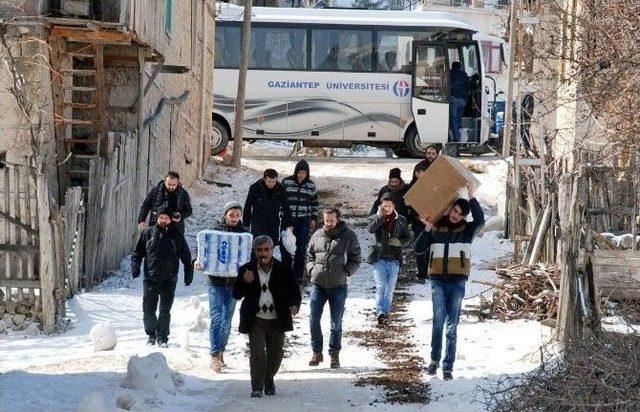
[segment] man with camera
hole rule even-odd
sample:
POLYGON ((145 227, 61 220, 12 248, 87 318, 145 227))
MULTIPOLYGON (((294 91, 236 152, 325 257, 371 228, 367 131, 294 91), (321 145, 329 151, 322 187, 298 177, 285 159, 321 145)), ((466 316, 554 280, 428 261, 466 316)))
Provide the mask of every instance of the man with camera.
POLYGON ((154 226, 158 216, 158 212, 161 208, 166 210, 172 221, 183 235, 185 230, 184 220, 193 214, 189 195, 180 182, 179 174, 174 171, 169 171, 163 181, 159 182, 147 195, 141 207, 138 219, 139 225, 139 229, 143 229, 154 226), (145 220, 150 213, 148 226, 145 220))

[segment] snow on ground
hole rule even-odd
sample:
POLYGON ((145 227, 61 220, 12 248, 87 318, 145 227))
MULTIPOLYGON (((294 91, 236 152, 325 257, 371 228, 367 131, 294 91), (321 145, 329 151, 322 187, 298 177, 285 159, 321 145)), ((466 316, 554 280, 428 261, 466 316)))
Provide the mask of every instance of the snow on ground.
MULTIPOLYGON (((431 379, 434 399, 430 405, 395 405, 373 402, 383 398, 380 388, 354 387, 356 374, 382 367, 374 351, 358 346, 350 339, 343 338, 342 369, 330 370, 327 362, 319 368, 309 368, 308 294, 303 294, 303 304, 293 332, 287 334, 290 345, 276 382, 278 395, 272 398, 250 399, 247 337, 237 332, 238 316, 236 312, 225 360, 231 368, 216 376, 209 367, 209 332, 187 332, 197 313, 193 308, 193 297, 208 309, 206 277, 196 273, 192 286, 184 287, 181 274, 172 313, 170 347, 162 351, 171 369, 179 373, 184 381, 175 395, 160 391, 126 389, 120 386, 124 379, 128 360, 132 355, 145 356, 157 350, 146 348, 142 325, 142 279, 131 279, 130 259, 125 259, 115 274, 92 291, 79 294, 69 301, 67 312, 75 327, 59 335, 26 339, 20 336, 0 336, 0 410, 5 412, 31 410, 44 411, 72 411, 84 396, 96 390, 101 391, 108 405, 115 407, 116 398, 127 394, 142 398, 152 410, 180 411, 185 410, 220 411, 244 410, 257 407, 265 411, 301 410, 414 410, 419 409, 457 411, 481 410, 480 405, 473 403, 473 389, 484 379, 507 373, 518 373, 535 367, 537 348, 549 334, 549 329, 536 322, 479 322, 464 317, 458 331, 458 353, 454 381, 445 383, 438 379, 431 379), (95 323, 110 321, 117 333, 118 343, 113 351, 95 352, 89 334, 95 323)), ((362 225, 375 192, 386 180, 389 168, 399 166, 408 181, 416 160, 396 159, 317 159, 311 159, 311 173, 325 199, 340 204, 351 220, 366 254, 372 238, 362 225)), ((195 216, 187 221, 187 240, 194 248, 196 231, 209 227, 219 218, 224 203, 233 199, 243 202, 250 183, 260 178, 265 167, 275 167, 283 177, 291 173, 297 159, 268 160, 251 157, 243 161, 245 169, 237 170, 211 165, 205 180, 232 184, 229 188, 199 180, 190 189, 195 216)), ((373 321, 364 314, 374 306, 374 287, 372 269, 366 262, 351 281, 343 331, 366 330, 373 321)), ((410 290, 409 314, 416 324, 411 334, 420 353, 428 359, 432 312, 429 287, 415 284, 410 290)), ((478 195, 487 212, 499 213, 506 168, 500 160, 488 158, 479 161, 488 164, 488 173, 477 175, 483 184, 478 195)), ((498 232, 487 232, 473 244, 473 261, 477 264, 508 255, 512 247, 498 232)), ((493 273, 479 269, 473 272, 472 279, 492 280, 493 273)), ((487 288, 470 282, 466 296, 472 297, 487 288)), ((328 340, 328 311, 326 307, 324 319, 325 346, 328 340)))

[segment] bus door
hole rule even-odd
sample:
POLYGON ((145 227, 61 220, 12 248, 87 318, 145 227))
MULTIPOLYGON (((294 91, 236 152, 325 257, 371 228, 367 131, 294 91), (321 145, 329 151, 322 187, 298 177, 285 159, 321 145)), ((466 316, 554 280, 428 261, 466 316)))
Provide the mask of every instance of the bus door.
POLYGON ((420 140, 422 146, 437 143, 443 144, 448 142, 449 116, 449 72, 447 62, 447 50, 446 43, 420 42, 415 41, 413 45, 413 72, 411 108, 420 140))

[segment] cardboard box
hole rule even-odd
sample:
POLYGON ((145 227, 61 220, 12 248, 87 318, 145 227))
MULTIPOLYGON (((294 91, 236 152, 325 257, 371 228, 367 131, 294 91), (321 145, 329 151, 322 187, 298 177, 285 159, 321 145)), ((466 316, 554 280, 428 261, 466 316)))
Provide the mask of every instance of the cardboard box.
POLYGON ((453 201, 460 197, 460 190, 466 187, 467 183, 471 183, 475 191, 480 186, 480 182, 475 177, 459 160, 441 154, 428 169, 424 175, 420 178, 404 196, 405 203, 418 212, 420 216, 427 216, 432 223, 436 223, 447 210, 453 201))

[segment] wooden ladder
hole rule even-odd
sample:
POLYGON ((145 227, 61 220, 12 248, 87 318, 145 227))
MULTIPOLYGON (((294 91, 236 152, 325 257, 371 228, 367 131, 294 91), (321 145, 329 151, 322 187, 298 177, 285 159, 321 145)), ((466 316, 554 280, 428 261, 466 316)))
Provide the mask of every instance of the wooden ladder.
POLYGON ((104 72, 103 49, 102 44, 62 42, 60 53, 58 89, 54 115, 59 152, 63 149, 64 153, 70 156, 64 164, 65 179, 66 185, 87 187, 89 183, 90 159, 101 156, 105 119, 102 88, 104 84, 104 72))

